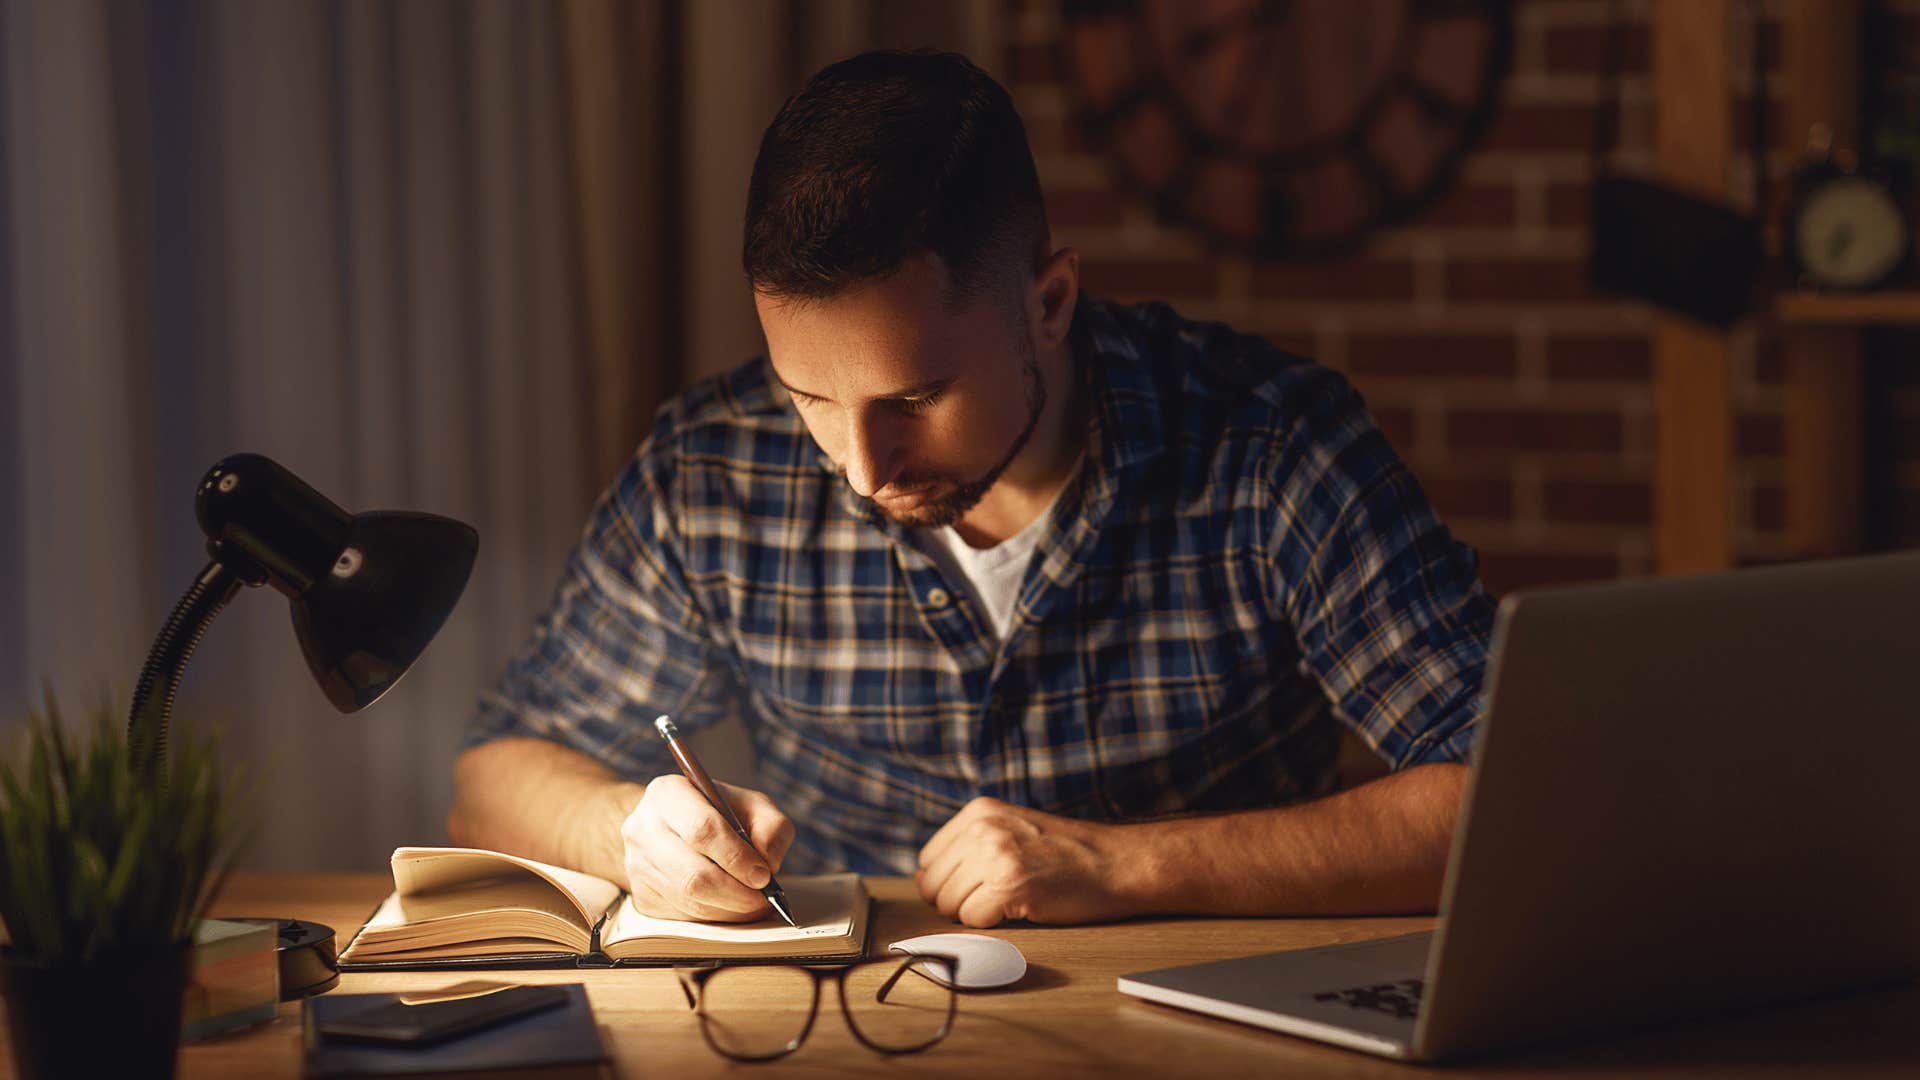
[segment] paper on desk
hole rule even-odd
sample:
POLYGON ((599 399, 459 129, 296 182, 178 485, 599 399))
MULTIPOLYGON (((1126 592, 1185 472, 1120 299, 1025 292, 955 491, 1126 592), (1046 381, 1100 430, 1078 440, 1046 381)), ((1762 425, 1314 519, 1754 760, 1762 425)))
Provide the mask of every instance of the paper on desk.
POLYGON ((795 929, 775 916, 752 923, 723 924, 661 919, 642 914, 634 907, 630 896, 623 900, 613 921, 602 930, 602 945, 644 937, 680 938, 726 944, 751 945, 827 937, 851 936, 856 904, 865 902, 857 874, 836 874, 790 880, 784 885, 790 907, 797 915, 814 917, 795 929))

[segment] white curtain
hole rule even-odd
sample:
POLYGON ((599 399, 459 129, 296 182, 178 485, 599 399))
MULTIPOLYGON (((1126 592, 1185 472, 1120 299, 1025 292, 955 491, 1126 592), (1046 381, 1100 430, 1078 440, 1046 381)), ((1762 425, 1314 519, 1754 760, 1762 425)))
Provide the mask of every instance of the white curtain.
POLYGON ((107 687, 124 697, 167 610, 206 559, 191 500, 199 473, 229 451, 251 450, 271 456, 348 510, 407 507, 455 516, 479 528, 482 551, 466 596, 420 663, 385 700, 351 717, 334 713, 308 675, 278 593, 246 589, 213 625, 186 674, 176 716, 225 730, 228 753, 255 781, 253 866, 375 866, 394 845, 442 837, 451 758, 477 687, 490 680, 545 599, 606 463, 590 461, 588 370, 575 283, 564 92, 554 8, 522 4, 172 4, 143 8, 91 0, 5 4, 0 13, 5 83, 5 489, 4 696, 12 716, 46 677, 71 707, 107 687))
MULTIPOLYGON (((634 446, 663 394, 763 348, 738 261, 746 177, 762 130, 784 97, 821 63, 875 44, 959 47, 992 69, 998 53, 999 0, 926 5, 859 0, 576 0, 563 4, 452 1, 0 0, 0 738, 10 742, 44 678, 71 710, 109 689, 125 699, 165 614, 207 559, 191 501, 198 477, 218 458, 241 449, 271 456, 348 510, 419 509, 461 518, 481 532, 480 560, 460 606, 414 670, 388 697, 358 715, 335 714, 308 675, 277 592, 246 589, 212 626, 184 677, 175 723, 223 729, 227 754, 257 785, 247 866, 290 869, 377 868, 395 845, 442 840, 452 760, 466 716, 544 605, 590 501, 634 446)), ((716 772, 745 778, 737 731, 716 772)))

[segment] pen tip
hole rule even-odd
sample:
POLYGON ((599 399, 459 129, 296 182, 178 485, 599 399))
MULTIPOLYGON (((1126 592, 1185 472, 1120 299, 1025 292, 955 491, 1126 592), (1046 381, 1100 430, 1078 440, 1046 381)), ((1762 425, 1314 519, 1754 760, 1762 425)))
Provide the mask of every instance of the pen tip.
POLYGON ((767 898, 770 904, 789 926, 798 929, 798 924, 789 908, 784 895, 768 895, 767 898))

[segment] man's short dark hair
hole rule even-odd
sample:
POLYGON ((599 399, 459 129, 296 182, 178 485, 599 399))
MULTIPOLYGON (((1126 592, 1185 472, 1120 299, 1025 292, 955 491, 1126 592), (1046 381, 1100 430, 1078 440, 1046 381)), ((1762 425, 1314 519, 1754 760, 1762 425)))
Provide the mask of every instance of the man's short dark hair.
POLYGON ((980 292, 1012 259, 1031 269, 1048 237, 1038 178, 1024 128, 1006 91, 985 72, 957 53, 873 51, 836 62, 820 71, 782 107, 763 137, 753 169, 746 212, 742 263, 755 290, 783 299, 826 300, 857 284, 890 276, 908 259, 926 252, 938 255, 951 276, 950 305, 956 307, 980 292))

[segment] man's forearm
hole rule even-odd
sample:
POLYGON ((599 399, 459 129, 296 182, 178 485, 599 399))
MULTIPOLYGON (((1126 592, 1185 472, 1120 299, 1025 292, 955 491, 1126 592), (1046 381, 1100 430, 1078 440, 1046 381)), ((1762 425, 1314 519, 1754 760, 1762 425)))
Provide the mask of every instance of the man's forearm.
POLYGON ((1436 908, 1468 768, 1461 765, 1436 764, 1408 769, 1322 799, 1287 807, 1115 827, 1112 833, 1115 883, 1139 912, 1279 915, 1377 914, 1426 911, 1436 908))
POLYGON ((620 827, 645 793, 645 785, 626 781, 590 757, 545 740, 521 738, 496 740, 465 751, 454 763, 455 799, 447 824, 450 837, 458 845, 500 850, 588 872, 618 882, 625 882, 620 827))

